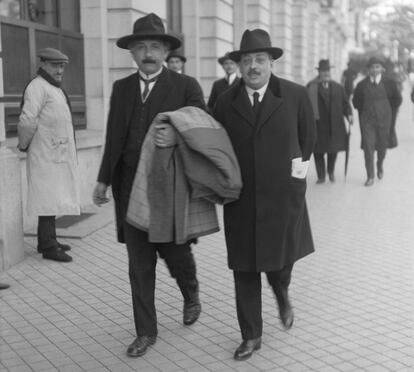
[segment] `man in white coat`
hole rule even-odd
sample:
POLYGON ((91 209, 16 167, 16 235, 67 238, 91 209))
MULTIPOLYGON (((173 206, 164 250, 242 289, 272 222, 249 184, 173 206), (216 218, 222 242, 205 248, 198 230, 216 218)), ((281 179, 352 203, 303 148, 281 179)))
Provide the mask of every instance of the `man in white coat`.
POLYGON ((58 50, 51 48, 46 48, 38 51, 41 64, 36 76, 27 86, 23 94, 22 109, 18 125, 19 142, 18 147, 20 151, 27 152, 27 177, 28 183, 27 214, 38 216, 38 252, 43 254, 43 258, 63 262, 72 261, 72 257, 65 252, 71 249, 69 245, 59 243, 56 238, 56 226, 55 221, 56 215, 80 215, 80 200, 78 182, 77 157, 72 119, 69 100, 67 95, 60 86, 62 81, 65 66, 69 61, 68 57, 58 50))

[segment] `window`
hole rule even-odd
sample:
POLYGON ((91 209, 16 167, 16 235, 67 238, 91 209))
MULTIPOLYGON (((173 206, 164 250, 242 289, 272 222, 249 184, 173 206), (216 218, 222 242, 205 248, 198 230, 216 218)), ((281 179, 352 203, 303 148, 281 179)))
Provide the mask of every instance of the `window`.
POLYGON ((5 104, 6 137, 16 136, 22 94, 27 83, 34 77, 39 66, 39 61, 36 55, 36 51, 45 47, 51 47, 59 49, 69 56, 70 61, 65 70, 63 86, 71 101, 74 124, 77 129, 86 128, 84 77, 84 68, 83 37, 80 31, 80 5, 78 0, 0 0, 0 19, 2 50, 4 97, 0 99, 5 104))

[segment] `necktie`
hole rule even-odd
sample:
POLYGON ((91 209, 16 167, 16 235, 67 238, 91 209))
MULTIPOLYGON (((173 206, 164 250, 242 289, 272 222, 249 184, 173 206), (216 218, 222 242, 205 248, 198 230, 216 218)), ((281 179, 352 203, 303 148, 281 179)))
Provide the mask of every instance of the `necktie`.
POLYGON ((253 110, 256 117, 257 118, 259 110, 259 104, 260 106, 259 99, 259 94, 257 91, 253 93, 253 110))
POLYGON ((323 82, 323 87, 326 89, 328 89, 329 85, 328 86, 328 82, 323 82))
POLYGON ((144 102, 146 99, 149 93, 149 84, 156 81, 158 77, 158 76, 155 77, 151 79, 144 79, 141 75, 140 78, 144 83, 145 84, 143 93, 142 94, 142 101, 144 102))

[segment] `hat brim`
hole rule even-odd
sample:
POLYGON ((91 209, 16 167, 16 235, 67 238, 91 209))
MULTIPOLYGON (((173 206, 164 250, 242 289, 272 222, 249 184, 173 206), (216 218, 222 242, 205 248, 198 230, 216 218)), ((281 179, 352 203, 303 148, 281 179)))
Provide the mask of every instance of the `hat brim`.
POLYGON ((54 63, 63 63, 68 64, 69 62, 69 60, 67 59, 49 59, 40 57, 40 61, 54 63))
POLYGON ((229 56, 233 61, 238 62, 240 61, 241 55, 251 53, 268 52, 273 58, 275 60, 279 58, 283 55, 283 50, 280 48, 274 47, 270 47, 272 48, 260 48, 256 49, 242 50, 234 51, 229 53, 229 56))
POLYGON ((319 71, 328 71, 334 67, 335 66, 331 65, 328 67, 321 68, 319 67, 314 67, 319 71))
POLYGON ((233 59, 228 56, 224 57, 225 56, 218 58, 218 63, 221 65, 223 65, 226 60, 232 60, 233 62, 233 59))
POLYGON ((166 62, 170 62, 168 61, 172 58, 178 58, 184 63, 186 63, 187 60, 186 57, 177 55, 170 55, 172 56, 168 56, 166 60, 166 62))
POLYGON ((120 48, 125 49, 129 49, 129 46, 132 41, 135 41, 147 39, 152 39, 159 40, 167 42, 171 45, 171 49, 178 49, 181 45, 181 41, 177 38, 173 36, 166 34, 132 34, 119 38, 115 44, 120 48))

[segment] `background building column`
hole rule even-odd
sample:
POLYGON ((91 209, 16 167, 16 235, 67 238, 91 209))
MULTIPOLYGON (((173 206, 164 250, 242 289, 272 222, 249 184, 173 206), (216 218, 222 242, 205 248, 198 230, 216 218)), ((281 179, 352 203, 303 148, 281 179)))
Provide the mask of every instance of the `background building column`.
POLYGON ((272 21, 271 28, 271 39, 274 46, 282 48, 284 52, 280 60, 279 60, 274 63, 274 71, 276 75, 288 79, 293 79, 292 70, 292 45, 293 41, 292 28, 292 0, 279 0, 281 1, 271 2, 271 17, 272 21))
POLYGON ((292 57, 293 73, 293 80, 300 84, 305 84, 307 79, 308 53, 307 30, 308 32, 308 4, 306 0, 294 0, 293 3, 292 26, 293 34, 292 57))
MULTIPOLYGON (((4 103, 0 103, 0 272, 21 261, 24 257, 23 224, 21 190, 21 175, 19 159, 17 155, 5 146, 6 133, 5 130, 4 103)), ((0 96, 4 97, 3 80, 3 66, 1 54, 2 49, 1 42, 1 33, 0 36, 0 96)))

